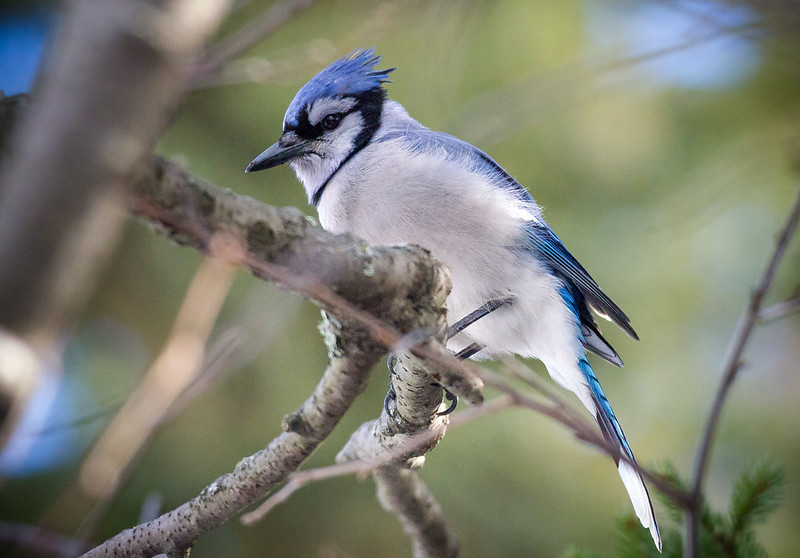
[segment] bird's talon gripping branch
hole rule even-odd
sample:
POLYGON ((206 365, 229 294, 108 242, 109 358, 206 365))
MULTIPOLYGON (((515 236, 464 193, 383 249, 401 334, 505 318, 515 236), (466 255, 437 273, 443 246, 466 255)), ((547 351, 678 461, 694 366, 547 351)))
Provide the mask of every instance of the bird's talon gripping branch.
POLYGON ((443 416, 451 414, 456 408, 458 403, 458 397, 446 389, 444 389, 445 395, 445 399, 451 402, 448 408, 443 411, 437 413, 438 416, 443 416))
POLYGON ((391 383, 389 389, 384 399, 383 408, 386 413, 390 418, 394 419, 396 416, 396 400, 397 396, 393 386, 391 383))
POLYGON ((396 401, 397 397, 393 382, 393 378, 395 375, 395 367, 397 363, 397 357, 392 353, 390 353, 387 358, 386 365, 390 374, 390 382, 389 389, 384 399, 383 408, 387 415, 392 419, 396 418, 396 401))

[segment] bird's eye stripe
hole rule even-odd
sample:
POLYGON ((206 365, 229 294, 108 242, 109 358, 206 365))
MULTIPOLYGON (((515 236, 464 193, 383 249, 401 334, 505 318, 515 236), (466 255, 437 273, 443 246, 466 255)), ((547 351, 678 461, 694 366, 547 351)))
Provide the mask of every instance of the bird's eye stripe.
POLYGON ((346 114, 355 110, 358 104, 358 98, 348 96, 339 98, 324 98, 318 99, 305 107, 309 120, 313 124, 319 124, 326 115, 337 114, 346 114))

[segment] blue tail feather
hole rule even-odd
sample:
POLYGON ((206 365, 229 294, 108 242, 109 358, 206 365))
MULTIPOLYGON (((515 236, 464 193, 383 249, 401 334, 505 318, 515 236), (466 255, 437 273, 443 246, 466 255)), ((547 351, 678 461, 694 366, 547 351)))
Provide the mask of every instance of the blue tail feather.
POLYGON ((597 421, 605 438, 619 447, 632 461, 634 457, 620 424, 589 362, 585 357, 581 357, 578 362, 579 366, 587 381, 594 402, 597 408, 597 421))
POLYGON ((591 397, 596 409, 595 417, 603 435, 610 443, 614 444, 627 460, 615 456, 615 461, 618 467, 620 475, 632 501, 636 513, 643 525, 649 529, 659 551, 661 551, 661 539, 649 492, 640 474, 636 468, 636 460, 610 404, 591 366, 585 356, 581 356, 578 361, 579 367, 585 378, 591 393, 591 397))
MULTIPOLYGON (((581 350, 577 357, 577 365, 586 383, 591 401, 584 401, 593 413, 603 435, 620 453, 614 458, 621 478, 629 495, 635 511, 643 526, 649 529, 658 550, 661 551, 661 539, 650 496, 639 471, 631 448, 608 400, 584 352, 581 350)), ((581 329, 582 317, 578 309, 581 302, 580 293, 568 283, 559 291, 563 301, 575 317, 578 335, 585 348, 587 344, 581 329)))

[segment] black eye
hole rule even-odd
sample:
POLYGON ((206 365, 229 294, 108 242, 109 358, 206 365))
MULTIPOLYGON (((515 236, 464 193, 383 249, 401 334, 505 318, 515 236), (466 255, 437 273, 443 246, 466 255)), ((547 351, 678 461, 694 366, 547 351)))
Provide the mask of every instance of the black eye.
POLYGON ((321 123, 324 129, 329 131, 333 130, 339 126, 344 115, 337 113, 325 116, 322 120, 321 123))

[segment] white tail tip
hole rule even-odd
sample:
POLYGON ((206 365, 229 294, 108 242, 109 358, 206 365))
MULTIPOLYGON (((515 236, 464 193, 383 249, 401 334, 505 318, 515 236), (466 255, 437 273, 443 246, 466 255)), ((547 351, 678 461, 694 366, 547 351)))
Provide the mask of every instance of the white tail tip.
POLYGON ((620 459, 618 467, 619 474, 628 493, 636 514, 643 526, 649 530, 658 551, 662 552, 662 541, 648 492, 641 477, 636 469, 624 459, 620 459))

